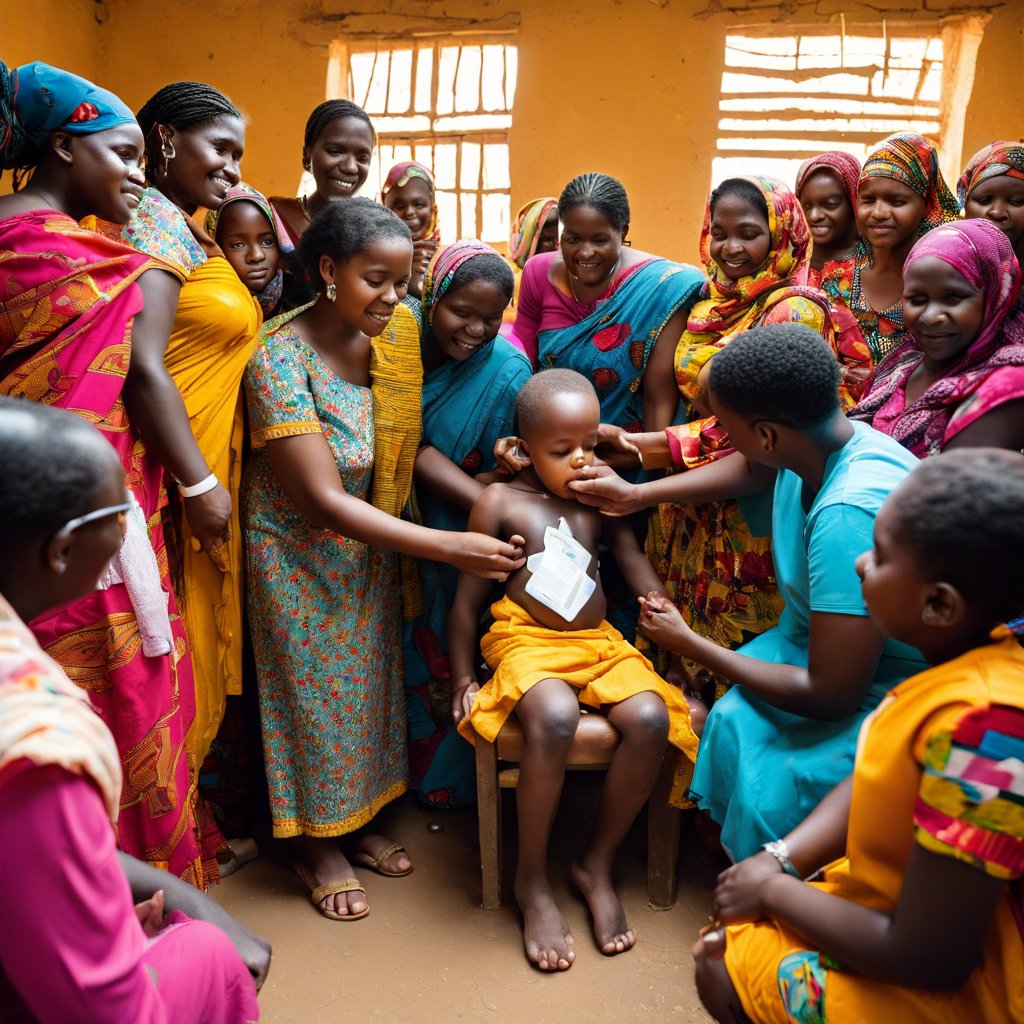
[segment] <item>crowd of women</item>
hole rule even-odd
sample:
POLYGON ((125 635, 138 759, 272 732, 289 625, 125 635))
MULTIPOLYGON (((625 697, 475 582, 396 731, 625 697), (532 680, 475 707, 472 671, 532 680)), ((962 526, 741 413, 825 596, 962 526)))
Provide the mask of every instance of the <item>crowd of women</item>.
MULTIPOLYGON (((170 83, 134 113, 115 95, 66 71, 35 63, 0 71, 0 168, 14 171, 14 192, 0 198, 0 394, 70 411, 97 428, 116 454, 128 488, 120 554, 85 596, 30 610, 33 641, 85 692, 113 737, 123 784, 114 801, 121 849, 204 889, 234 855, 197 783, 232 696, 256 685, 273 836, 301 844, 291 859, 324 916, 352 922, 370 912, 354 866, 397 877, 414 870, 407 850, 367 828, 379 809, 411 788, 428 804, 455 807, 474 801, 472 750, 450 727, 445 626, 459 571, 500 580, 524 563, 521 538, 467 533, 469 511, 487 484, 526 465, 510 438, 515 394, 537 368, 568 367, 590 380, 601 404, 600 464, 572 484, 579 500, 629 519, 680 616, 677 626, 637 631, 636 596, 602 564, 614 621, 668 678, 710 709, 692 723, 702 740, 688 797, 709 814, 730 857, 741 862, 794 829, 852 770, 860 725, 890 689, 926 667, 916 647, 882 635, 865 611, 853 563, 869 547, 880 506, 915 462, 957 448, 1024 449, 1024 143, 994 142, 970 159, 953 194, 940 173, 936 148, 913 131, 890 135, 860 162, 837 151, 804 162, 793 186, 759 175, 717 182, 704 212, 698 269, 632 247, 629 201, 620 182, 588 172, 518 211, 506 258, 479 241, 439 238, 431 170, 411 161, 392 168, 378 200, 360 197, 377 137, 368 115, 347 100, 327 100, 309 115, 300 159, 316 185, 308 197, 266 197, 241 177, 247 120, 223 93, 201 82, 170 83), (820 438, 787 456, 750 458, 751 437, 732 437, 710 395, 717 354, 753 329, 797 322, 821 337, 838 364, 837 400, 856 428, 833 447, 820 438)), ((778 409, 764 419, 804 430, 803 411, 778 409)))

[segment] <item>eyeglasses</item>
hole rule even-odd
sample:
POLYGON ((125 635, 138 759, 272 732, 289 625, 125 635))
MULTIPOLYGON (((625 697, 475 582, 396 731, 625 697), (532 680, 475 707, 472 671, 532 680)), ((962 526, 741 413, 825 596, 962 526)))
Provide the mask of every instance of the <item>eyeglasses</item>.
POLYGON ((91 511, 81 516, 72 519, 65 523, 54 535, 54 541, 61 542, 67 540, 71 533, 89 523, 113 515, 121 515, 130 511, 135 504, 132 500, 118 505, 105 507, 91 511))

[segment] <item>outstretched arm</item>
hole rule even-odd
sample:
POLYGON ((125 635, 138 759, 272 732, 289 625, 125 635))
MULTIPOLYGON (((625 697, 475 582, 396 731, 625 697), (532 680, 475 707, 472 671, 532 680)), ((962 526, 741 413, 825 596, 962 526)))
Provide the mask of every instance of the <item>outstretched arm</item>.
POLYGON ((733 499, 767 490, 774 481, 775 471, 769 467, 752 463, 737 452, 698 468, 637 484, 629 484, 607 466, 591 466, 584 470, 585 479, 572 480, 569 485, 575 491, 578 500, 611 515, 626 515, 664 503, 696 504, 733 499))
MULTIPOLYGON (((491 590, 490 582, 462 573, 459 578, 455 599, 447 621, 447 640, 452 682, 452 715, 456 723, 469 713, 473 696, 479 689, 476 670, 479 659, 478 644, 479 613, 491 590)), ((471 510, 469 528, 491 535, 500 531, 502 524, 502 485, 495 485, 486 489, 471 510)))
POLYGON ((877 670, 885 640, 867 616, 832 614, 816 612, 811 613, 808 668, 765 661, 727 649, 695 633, 684 621, 673 603, 655 595, 643 601, 639 625, 650 639, 664 649, 694 660, 710 670, 746 687, 762 700, 782 710, 808 718, 822 720, 838 720, 848 717, 858 709, 877 670), (844 652, 841 658, 836 657, 837 650, 844 652))
POLYGON ((367 544, 423 558, 451 563, 462 570, 491 579, 503 579, 522 564, 522 539, 514 537, 507 544, 479 533, 458 533, 430 529, 398 519, 347 493, 341 481, 333 454, 323 433, 311 433, 268 440, 266 444, 272 470, 285 492, 299 510, 311 523, 367 544))

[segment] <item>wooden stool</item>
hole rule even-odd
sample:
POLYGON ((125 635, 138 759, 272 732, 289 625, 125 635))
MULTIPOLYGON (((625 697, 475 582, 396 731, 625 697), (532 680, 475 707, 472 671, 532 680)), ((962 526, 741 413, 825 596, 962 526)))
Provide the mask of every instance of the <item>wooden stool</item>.
MULTIPOLYGON (((482 871, 482 904, 485 909, 498 909, 502 903, 502 824, 501 789, 517 787, 519 767, 499 768, 498 762, 519 762, 525 738, 517 720, 513 715, 506 721, 493 744, 478 735, 475 741, 480 848, 482 871)), ((675 753, 671 747, 666 750, 661 773, 648 803, 648 899, 654 909, 671 909, 676 900, 676 866, 681 812, 667 803, 674 777, 675 753)), ((619 732, 602 714, 583 712, 567 758, 567 770, 606 770, 620 741, 619 732)))

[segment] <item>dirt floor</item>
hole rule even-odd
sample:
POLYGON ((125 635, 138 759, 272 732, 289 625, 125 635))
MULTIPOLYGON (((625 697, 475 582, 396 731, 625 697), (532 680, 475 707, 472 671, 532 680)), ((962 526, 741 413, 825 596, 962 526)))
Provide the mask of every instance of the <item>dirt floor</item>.
MULTIPOLYGON (((634 1020, 675 1022, 708 1021, 695 992, 689 949, 700 926, 707 923, 714 870, 695 841, 688 815, 684 816, 678 902, 672 911, 656 912, 646 904, 645 839, 640 821, 620 853, 618 879, 625 909, 639 936, 635 949, 608 959, 594 947, 585 904, 565 887, 567 868, 592 818, 601 776, 589 773, 570 776, 553 836, 551 866, 558 899, 573 929, 577 958, 569 972, 549 976, 529 967, 523 956, 519 918, 513 904, 493 912, 480 909, 480 876, 475 811, 437 812, 421 808, 408 796, 379 814, 373 829, 404 843, 416 868, 404 879, 387 879, 358 868, 372 911, 366 919, 351 923, 331 922, 315 912, 300 882, 289 870, 279 850, 240 869, 214 890, 215 899, 274 944, 273 964, 261 997, 263 1020, 269 1024, 372 1021, 409 1022, 463 1021, 496 1024, 597 1024, 634 1020), (432 821, 445 826, 441 833, 428 830, 432 821)), ((505 889, 509 891, 514 854, 514 793, 505 795, 505 889)))

